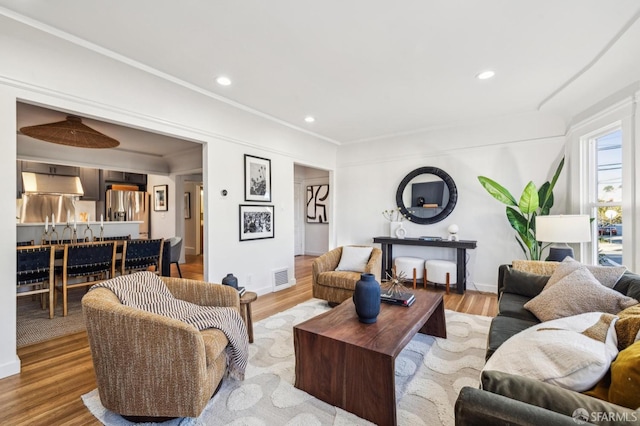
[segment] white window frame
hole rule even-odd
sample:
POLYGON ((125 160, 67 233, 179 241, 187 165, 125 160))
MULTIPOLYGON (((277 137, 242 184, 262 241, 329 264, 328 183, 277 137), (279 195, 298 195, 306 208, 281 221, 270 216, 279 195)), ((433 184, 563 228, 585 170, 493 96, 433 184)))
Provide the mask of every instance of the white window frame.
MULTIPOLYGON (((590 264, 598 264, 598 220, 597 211, 599 207, 606 207, 613 206, 622 208, 625 194, 624 193, 625 182, 624 179, 624 164, 622 164, 623 182, 623 201, 619 202, 598 202, 598 181, 597 156, 597 140, 602 137, 619 130, 621 132, 622 146, 622 151, 624 154, 625 139, 621 121, 617 121, 601 129, 582 138, 583 143, 587 145, 585 150, 587 157, 583 163, 586 166, 588 179, 586 187, 589 194, 584 198, 588 201, 586 209, 591 218, 594 218, 592 229, 592 243, 588 245, 589 252, 588 257, 590 264)), ((623 233, 623 242, 624 242, 626 234, 626 229, 623 233)), ((623 249, 623 263, 625 258, 624 247, 623 249)), ((626 219, 623 210, 623 220, 626 219)))
MULTIPOLYGON (((623 255, 623 263, 629 270, 636 271, 640 270, 640 247, 636 247, 635 241, 640 241, 640 208, 635 200, 640 200, 640 183, 636 182, 637 176, 635 164, 640 164, 640 149, 636 149, 636 140, 640 139, 640 114, 637 110, 637 100, 640 96, 640 91, 635 93, 588 116, 583 116, 569 127, 565 149, 567 176, 567 214, 588 214, 594 218, 594 199, 597 195, 592 186, 595 182, 595 177, 591 175, 595 169, 595 157, 589 150, 591 145, 589 141, 618 128, 622 130, 622 212, 624 220, 623 255)), ((597 244, 592 243, 597 236, 597 225, 592 225, 592 242, 581 244, 575 258, 586 264, 597 264, 597 244)))

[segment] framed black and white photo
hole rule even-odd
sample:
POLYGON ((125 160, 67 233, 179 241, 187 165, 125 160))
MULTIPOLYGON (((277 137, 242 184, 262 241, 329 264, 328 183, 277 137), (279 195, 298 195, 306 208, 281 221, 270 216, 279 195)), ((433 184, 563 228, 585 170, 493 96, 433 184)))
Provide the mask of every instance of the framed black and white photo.
POLYGON ((184 195, 184 218, 186 219, 190 219, 191 217, 191 207, 190 196, 190 192, 185 192, 184 195))
POLYGON ((328 183, 323 185, 315 185, 307 186, 306 207, 306 219, 307 223, 328 223, 328 211, 329 191, 329 187, 328 183))
POLYGON ((245 154, 244 158, 245 160, 244 168, 245 176, 245 201, 271 202, 271 164, 270 160, 245 154))
POLYGON ((153 187, 154 193, 154 211, 168 211, 168 185, 159 185, 153 187))
POLYGON ((240 231, 240 241, 274 238, 274 205, 240 205, 239 213, 240 231))

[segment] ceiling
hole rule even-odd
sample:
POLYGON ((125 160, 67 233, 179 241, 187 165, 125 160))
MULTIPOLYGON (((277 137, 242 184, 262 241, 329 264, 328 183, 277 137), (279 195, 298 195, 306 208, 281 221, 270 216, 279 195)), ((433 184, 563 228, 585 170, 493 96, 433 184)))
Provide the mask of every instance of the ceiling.
MULTIPOLYGON (((152 153, 156 157, 168 159, 179 153, 191 150, 196 150, 201 148, 200 144, 145 131, 122 126, 82 116, 82 123, 120 142, 119 147, 109 149, 126 155, 134 153, 145 155, 152 153)), ((17 129, 28 126, 64 121, 67 116, 67 113, 38 106, 22 103, 17 103, 17 129)), ((34 139, 31 143, 36 143, 46 150, 51 150, 51 144, 43 141, 38 141, 34 139)), ((58 146, 58 150, 70 151, 79 149, 58 146)), ((71 115, 78 115, 76 112, 71 115)))
POLYGON ((483 0, 402 0, 394 2, 379 0, 246 0, 240 1, 98 0, 0 0, 0 13, 25 15, 32 25, 51 32, 61 31, 85 46, 109 50, 114 56, 137 66, 149 67, 168 78, 177 79, 211 93, 214 97, 339 144, 359 142, 517 114, 540 113, 561 115, 566 122, 589 106, 637 81, 640 75, 640 4, 635 0, 604 1, 600 0, 483 0), (495 70, 495 78, 481 81, 474 77, 485 69, 495 70), (233 83, 225 87, 215 84, 215 76, 227 75, 233 83), (306 115, 315 117, 315 123, 305 123, 306 115))

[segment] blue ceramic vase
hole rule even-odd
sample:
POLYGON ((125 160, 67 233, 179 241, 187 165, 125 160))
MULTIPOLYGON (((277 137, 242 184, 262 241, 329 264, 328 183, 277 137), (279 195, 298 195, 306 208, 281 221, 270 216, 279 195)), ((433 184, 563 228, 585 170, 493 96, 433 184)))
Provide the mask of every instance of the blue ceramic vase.
POLYGON ((367 273, 363 273, 360 280, 356 284, 353 299, 357 315, 358 315, 360 322, 368 324, 377 322, 377 317, 380 311, 380 299, 381 293, 380 284, 375 280, 375 275, 367 273))
POLYGON ((226 274, 228 275, 222 279, 222 284, 230 286, 236 289, 237 291, 238 287, 238 281, 236 277, 231 273, 230 274, 226 274))

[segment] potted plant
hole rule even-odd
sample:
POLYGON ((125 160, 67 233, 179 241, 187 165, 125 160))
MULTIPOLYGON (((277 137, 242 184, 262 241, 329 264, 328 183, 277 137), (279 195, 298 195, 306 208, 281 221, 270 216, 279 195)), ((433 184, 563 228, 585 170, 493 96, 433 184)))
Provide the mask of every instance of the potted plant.
POLYGON ((535 184, 531 181, 526 185, 518 201, 514 198, 510 192, 501 185, 491 179, 480 175, 478 179, 487 192, 497 200, 507 205, 506 212, 507 218, 512 227, 517 233, 516 240, 529 260, 540 260, 543 245, 536 240, 535 217, 541 215, 548 215, 550 210, 554 203, 553 190, 564 164, 564 158, 562 158, 551 181, 547 181, 538 190, 535 184))

